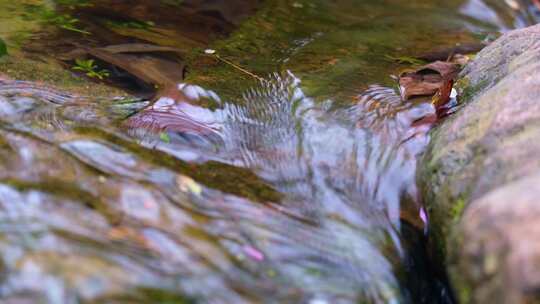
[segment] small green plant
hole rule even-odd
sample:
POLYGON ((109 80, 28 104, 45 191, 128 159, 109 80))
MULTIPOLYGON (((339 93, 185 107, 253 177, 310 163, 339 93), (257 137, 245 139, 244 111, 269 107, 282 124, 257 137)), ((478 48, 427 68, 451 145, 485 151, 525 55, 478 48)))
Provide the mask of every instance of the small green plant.
POLYGON ((169 134, 165 132, 161 132, 159 136, 160 136, 160 140, 165 143, 170 143, 170 138, 169 134))
POLYGON ((99 70, 98 66, 96 65, 94 60, 92 59, 84 60, 86 59, 76 59, 75 61, 76 65, 71 69, 78 71, 84 72, 88 77, 95 78, 102 80, 105 78, 110 76, 110 75, 109 71, 105 70, 106 69, 99 70))
POLYGON ((67 14, 61 15, 56 14, 54 11, 46 11, 44 14, 44 19, 51 24, 53 24, 63 29, 83 34, 90 35, 91 33, 77 27, 77 23, 79 23, 79 19, 73 17, 67 14))
POLYGON ((170 138, 168 133, 164 132, 160 132, 162 133, 159 133, 159 139, 161 139, 161 141, 167 144, 171 142, 171 138, 170 138))
POLYGON ((76 24, 80 21, 79 20, 68 15, 61 15, 52 20, 54 21, 53 22, 63 29, 84 34, 90 35, 91 33, 82 29, 77 28, 76 24))

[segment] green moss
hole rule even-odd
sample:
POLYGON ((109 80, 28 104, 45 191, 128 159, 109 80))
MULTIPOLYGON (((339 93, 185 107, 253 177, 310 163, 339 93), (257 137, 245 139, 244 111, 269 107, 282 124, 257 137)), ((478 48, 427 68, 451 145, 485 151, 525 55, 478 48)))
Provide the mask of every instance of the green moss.
POLYGON ((201 164, 192 164, 184 162, 164 152, 157 150, 152 150, 142 147, 136 143, 116 136, 94 127, 80 127, 76 129, 78 134, 104 139, 108 142, 113 143, 127 150, 132 154, 143 159, 147 162, 161 166, 190 177, 196 181, 212 189, 219 190, 223 192, 247 198, 253 201, 262 202, 279 202, 282 198, 282 194, 274 189, 249 170, 213 161, 211 161, 201 164))
MULTIPOLYGON (((458 40, 462 42, 474 39, 465 35, 457 36, 452 33, 453 25, 443 12, 443 6, 420 1, 422 5, 408 3, 395 3, 395 9, 400 11, 399 17, 386 18, 380 16, 387 12, 387 5, 377 1, 343 1, 338 4, 326 1, 299 1, 300 5, 292 6, 289 1, 272 0, 264 2, 256 14, 247 20, 227 39, 219 40, 209 47, 217 51, 219 56, 263 77, 270 73, 290 70, 302 80, 302 88, 307 95, 315 97, 316 101, 332 100, 345 103, 353 102, 356 95, 369 84, 375 83, 393 85, 389 75, 402 65, 386 57, 414 56, 420 50, 429 50, 435 45, 449 45, 458 40), (363 15, 350 13, 361 9, 371 13, 363 15), (420 13, 426 18, 415 18, 420 13)), ((226 100, 237 99, 243 91, 253 85, 253 78, 227 64, 207 56, 199 49, 187 58, 189 68, 187 81, 215 90, 226 100)))
POLYGON ((9 48, 14 51, 18 51, 25 40, 32 35, 31 33, 42 29, 40 27, 41 18, 38 17, 40 10, 53 7, 45 1, 37 0, 24 0, 18 1, 0 0, 0 7, 2 8, 0 11, 0 34, 9 48))
POLYGON ((4 41, 0 38, 0 57, 5 56, 3 55, 7 55, 7 47, 4 41))
POLYGON ((144 303, 167 304, 192 304, 197 303, 195 299, 186 296, 176 292, 171 292, 160 289, 148 288, 138 288, 130 293, 129 295, 116 296, 112 296, 96 300, 90 303, 108 303, 121 304, 144 303))
POLYGON ((467 77, 461 77, 463 78, 459 78, 454 85, 454 89, 455 87, 458 91, 462 91, 466 89, 470 86, 470 79, 467 77))
POLYGON ((75 8, 76 7, 81 7, 90 6, 92 5, 90 0, 55 0, 55 3, 58 5, 71 7, 75 8))
POLYGON ((121 96, 128 96, 124 92, 114 88, 93 82, 78 76, 66 70, 57 62, 51 59, 41 58, 38 60, 24 56, 21 54, 12 54, 0 58, 0 73, 5 75, 12 79, 34 81, 53 86, 65 91, 69 91, 76 94, 91 96, 99 96, 103 98, 121 96))
POLYGON ((459 286, 457 294, 458 294, 459 302, 460 303, 466 304, 471 302, 471 289, 464 284, 458 284, 459 286))
POLYGON ((80 189, 77 184, 72 184, 63 180, 59 180, 52 178, 47 179, 38 183, 15 179, 6 179, 0 180, 0 183, 8 185, 13 187, 20 191, 24 191, 35 190, 54 195, 55 196, 82 202, 87 206, 92 208, 108 218, 109 222, 114 223, 119 221, 122 218, 104 202, 98 197, 86 191, 80 189))
POLYGON ((455 202, 451 207, 450 211, 452 218, 453 221, 455 222, 459 221, 461 217, 466 206, 466 202, 464 198, 460 197, 455 202))
POLYGON ((470 82, 470 79, 467 77, 461 77, 456 83, 455 87, 459 94, 460 103, 467 103, 471 101, 478 93, 482 91, 488 86, 489 82, 486 78, 473 86, 470 82))
POLYGON ((441 130, 436 130, 436 133, 431 137, 435 138, 430 144, 422 159, 420 160, 417 172, 418 176, 418 182, 421 192, 425 195, 426 209, 429 215, 430 223, 429 236, 429 247, 435 262, 442 268, 437 271, 445 273, 448 260, 448 246, 454 227, 461 217, 467 204, 470 191, 467 185, 460 186, 456 184, 449 184, 449 181, 455 181, 450 175, 456 174, 448 171, 442 171, 446 168, 451 168, 462 167, 455 165, 463 161, 458 157, 453 158, 448 156, 455 155, 454 152, 448 151, 441 153, 437 138, 440 138, 440 134, 441 130), (462 189, 458 193, 454 193, 455 189, 462 189))

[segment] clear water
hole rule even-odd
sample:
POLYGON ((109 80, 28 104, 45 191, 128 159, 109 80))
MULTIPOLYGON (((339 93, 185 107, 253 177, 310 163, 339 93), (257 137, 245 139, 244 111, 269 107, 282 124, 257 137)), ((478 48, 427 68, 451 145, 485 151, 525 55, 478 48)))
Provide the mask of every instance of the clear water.
MULTIPOLYGON (((238 10, 234 0, 228 9, 205 1, 171 1, 149 4, 163 10, 147 10, 156 23, 149 31, 175 27, 183 29, 172 36, 190 37, 194 44, 184 57, 188 70, 184 84, 163 90, 155 100, 99 98, 98 94, 68 94, 58 82, 55 90, 40 83, 3 80, 0 85, 0 258, 4 275, 0 281, 0 295, 4 300, 50 303, 451 303, 451 297, 426 257, 424 245, 425 220, 421 218, 421 199, 414 183, 416 159, 427 143, 429 126, 413 124, 434 111, 428 101, 402 102, 389 75, 404 67, 385 56, 412 56, 457 43, 476 42, 494 33, 534 22, 534 10, 513 11, 501 1, 283 1, 249 2, 256 9, 238 10), (226 23, 212 38, 198 39, 192 25, 168 24, 167 16, 198 5, 204 16, 219 13, 226 23), (201 51, 206 48, 215 49, 221 57, 265 78, 262 82, 201 51)), ((69 1, 58 7, 81 19, 80 28, 93 29, 92 21, 107 17, 117 22, 120 9, 104 14, 108 1, 69 1)), ((94 39, 68 31, 65 36, 88 44, 90 40, 122 42, 132 35, 157 44, 155 36, 128 31, 118 37, 94 32, 94 39)), ((0 34, 21 55, 37 42, 17 38, 28 21, 0 34)), ((19 20, 16 9, 0 1, 0 15, 19 20)), ((51 36, 51 44, 58 48, 64 38, 51 36)), ((30 37, 40 30, 27 26, 30 37)))

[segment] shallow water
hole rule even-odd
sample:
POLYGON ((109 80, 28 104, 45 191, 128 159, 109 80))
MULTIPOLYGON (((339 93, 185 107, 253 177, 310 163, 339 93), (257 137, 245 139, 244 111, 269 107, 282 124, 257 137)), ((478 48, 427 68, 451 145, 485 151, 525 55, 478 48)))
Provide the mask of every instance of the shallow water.
MULTIPOLYGON (((494 33, 535 21, 533 15, 508 9, 499 1, 281 1, 251 2, 247 10, 231 1, 230 8, 203 1, 139 3, 143 9, 126 10, 121 1, 104 14, 108 1, 66 1, 58 10, 78 17, 78 29, 92 31, 91 37, 70 30, 36 41, 20 41, 22 24, 0 33, 12 48, 35 54, 37 45, 46 45, 66 51, 67 40, 101 46, 138 40, 182 48, 172 37, 183 37, 187 84, 161 89, 153 102, 142 98, 101 98, 95 95, 70 93, 29 82, 0 81, 0 257, 3 269, 0 294, 4 300, 42 303, 452 303, 450 293, 426 257, 424 239, 427 219, 421 217, 421 201, 414 182, 416 159, 427 143, 429 126, 413 123, 435 112, 428 100, 402 102, 389 75, 404 67, 387 56, 412 56, 457 43, 476 42, 494 33), (174 11, 213 25, 213 37, 205 37, 194 23, 174 24, 174 11), (264 78, 261 82, 201 50, 214 48, 219 56, 264 78), (113 23, 114 36, 99 28, 113 23), (148 28, 141 25, 142 21, 155 23, 148 28), (163 9, 163 19, 147 20, 157 17, 163 9)), ((7 5, 0 1, 0 15, 6 13, 7 5)))

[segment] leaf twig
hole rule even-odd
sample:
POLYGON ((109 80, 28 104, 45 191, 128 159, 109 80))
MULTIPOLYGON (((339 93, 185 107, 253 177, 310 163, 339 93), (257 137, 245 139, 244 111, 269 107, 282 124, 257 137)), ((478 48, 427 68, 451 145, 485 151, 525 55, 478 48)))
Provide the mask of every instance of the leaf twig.
POLYGON ((220 61, 224 63, 229 65, 245 74, 246 74, 258 80, 259 81, 263 82, 267 81, 263 78, 238 65, 228 60, 223 58, 213 50, 207 50, 206 49, 205 54, 213 56, 220 61))

